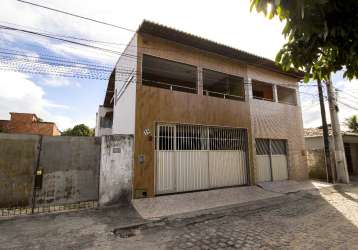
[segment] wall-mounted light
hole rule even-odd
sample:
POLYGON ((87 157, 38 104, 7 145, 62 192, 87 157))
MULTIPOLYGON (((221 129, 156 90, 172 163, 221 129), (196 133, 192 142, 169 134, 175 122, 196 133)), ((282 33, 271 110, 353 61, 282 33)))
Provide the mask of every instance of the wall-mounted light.
POLYGON ((152 141, 152 136, 151 132, 149 128, 145 128, 144 131, 143 130, 145 136, 149 138, 147 139, 150 141, 152 141))

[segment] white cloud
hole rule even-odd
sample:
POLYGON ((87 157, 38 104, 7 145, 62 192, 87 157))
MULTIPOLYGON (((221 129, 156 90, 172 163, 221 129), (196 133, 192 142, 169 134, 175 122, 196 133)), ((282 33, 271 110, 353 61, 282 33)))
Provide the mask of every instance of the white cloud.
POLYGON ((70 80, 63 77, 59 77, 49 76, 43 79, 44 80, 39 81, 39 84, 42 85, 52 87, 63 87, 72 86, 81 87, 80 83, 73 79, 70 80))
MULTIPOLYGON (((134 0, 128 1, 107 0, 102 2, 85 0, 69 1, 62 1, 49 0, 45 1, 33 1, 38 3, 121 26, 136 30, 144 18, 182 30, 263 56, 273 59, 284 42, 284 38, 281 34, 283 26, 277 19, 269 20, 262 15, 249 11, 250 1, 227 0, 224 5, 221 1, 199 1, 185 0, 174 2, 165 0, 147 1, 134 0)), ((88 39, 101 40, 125 44, 129 41, 133 33, 84 20, 17 2, 12 0, 2 0, 2 6, 0 13, 3 21, 30 26, 41 30, 73 36, 80 36, 88 39), (21 15, 21 21, 18 20, 21 15)), ((105 53, 87 49, 66 43, 61 43, 35 38, 34 41, 42 41, 43 45, 57 53, 68 55, 76 54, 85 58, 100 60, 106 60, 110 61, 119 57, 115 55, 106 56, 105 53)), ((116 50, 122 50, 124 46, 119 46, 116 50)))
POLYGON ((53 114, 53 109, 66 109, 66 106, 54 103, 46 99, 44 90, 33 82, 26 74, 15 72, 6 72, 0 71, 0 110, 0 119, 9 119, 9 112, 18 112, 35 113, 40 117, 48 121, 53 121, 55 118, 58 122, 57 125, 62 129, 67 125, 69 118, 65 117, 61 117, 61 119, 57 116, 53 114))

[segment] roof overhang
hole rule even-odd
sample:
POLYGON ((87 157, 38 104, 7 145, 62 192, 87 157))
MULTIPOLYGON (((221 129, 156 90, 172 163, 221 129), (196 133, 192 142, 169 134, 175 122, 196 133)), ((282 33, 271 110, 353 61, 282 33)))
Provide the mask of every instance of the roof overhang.
POLYGON ((152 22, 144 20, 140 26, 137 32, 147 34, 158 37, 202 50, 214 53, 233 59, 237 60, 243 63, 262 68, 282 74, 295 78, 299 80, 304 77, 304 73, 295 71, 283 71, 280 66, 273 61, 244 51, 240 50, 221 44, 184 32, 162 25, 152 22))
POLYGON ((115 86, 115 70, 114 68, 109 78, 108 85, 107 83, 107 88, 103 105, 105 107, 113 107, 113 98, 115 86))

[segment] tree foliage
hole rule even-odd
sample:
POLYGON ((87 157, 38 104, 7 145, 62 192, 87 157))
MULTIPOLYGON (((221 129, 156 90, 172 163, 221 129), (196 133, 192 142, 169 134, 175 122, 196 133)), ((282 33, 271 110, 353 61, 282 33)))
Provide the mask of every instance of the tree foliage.
POLYGON ((282 32, 287 39, 287 42, 279 52, 276 57, 276 62, 282 65, 284 70, 288 70, 292 68, 306 72, 305 79, 306 83, 311 77, 314 79, 329 80, 330 73, 344 69, 344 77, 351 79, 358 77, 358 0, 255 0, 251 0, 251 11, 254 7, 258 12, 262 12, 271 19, 276 16, 282 21, 286 22, 285 26, 282 32))
POLYGON ((69 128, 62 132, 61 135, 64 136, 94 136, 94 131, 84 124, 80 124, 73 127, 74 128, 69 128))
POLYGON ((346 123, 345 123, 352 132, 357 132, 358 134, 358 117, 355 115, 354 115, 351 117, 346 119, 346 123))

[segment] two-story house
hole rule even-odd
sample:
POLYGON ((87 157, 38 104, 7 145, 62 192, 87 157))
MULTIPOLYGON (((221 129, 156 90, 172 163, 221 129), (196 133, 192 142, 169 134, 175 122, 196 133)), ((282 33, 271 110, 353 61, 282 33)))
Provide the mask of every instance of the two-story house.
POLYGON ((112 134, 134 134, 134 152, 133 183, 134 197, 151 197, 156 195, 243 185, 253 185, 258 182, 292 179, 299 180, 308 178, 304 142, 302 118, 298 88, 298 82, 302 77, 302 73, 282 71, 273 61, 180 31, 144 20, 119 59, 108 83, 105 99, 97 115, 97 120, 110 120, 106 124, 112 123, 112 134))

